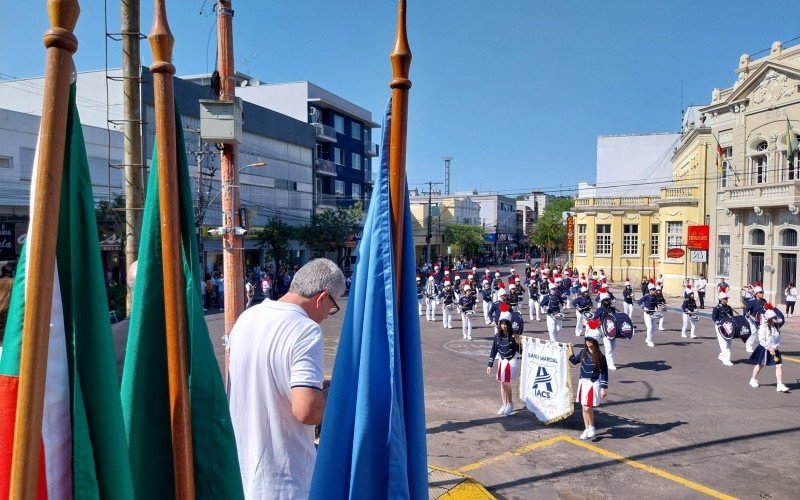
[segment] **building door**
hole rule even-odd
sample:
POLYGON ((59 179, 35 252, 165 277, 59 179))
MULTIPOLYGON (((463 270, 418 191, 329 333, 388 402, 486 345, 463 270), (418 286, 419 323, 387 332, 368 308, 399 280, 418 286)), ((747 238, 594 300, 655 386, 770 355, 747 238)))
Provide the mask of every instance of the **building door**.
POLYGON ((788 282, 792 282, 796 287, 797 283, 797 254, 780 253, 779 255, 781 280, 776 287, 777 288, 776 292, 782 291, 786 286, 788 282))
POLYGON ((749 283, 754 285, 757 281, 761 281, 763 284, 764 262, 764 252, 750 252, 749 275, 749 283))

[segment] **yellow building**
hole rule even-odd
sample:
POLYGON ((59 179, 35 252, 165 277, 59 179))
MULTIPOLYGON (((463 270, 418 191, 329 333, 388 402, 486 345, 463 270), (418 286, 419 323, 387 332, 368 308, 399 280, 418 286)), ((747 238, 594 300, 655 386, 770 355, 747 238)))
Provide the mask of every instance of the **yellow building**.
POLYGON ((430 205, 428 195, 415 195, 410 195, 410 210, 411 211, 416 260, 426 257, 429 208, 430 207, 431 253, 434 258, 447 255, 448 251, 447 245, 443 235, 447 227, 452 224, 467 224, 478 225, 480 220, 480 205, 471 200, 469 196, 462 196, 434 195, 430 197, 430 205))
MULTIPOLYGON (((713 198, 708 194, 715 180, 715 151, 709 127, 701 120, 697 108, 689 108, 684 117, 681 135, 670 157, 672 181, 669 185, 657 189, 658 194, 635 196, 589 196, 576 198, 574 209, 574 265, 583 273, 591 266, 595 270, 603 269, 612 282, 619 282, 629 278, 637 291, 642 276, 654 277, 663 275, 665 296, 678 296, 682 294, 684 277, 696 278, 701 273, 706 274, 705 263, 690 262, 690 253, 685 246, 688 226, 707 224, 713 198), (670 258, 667 251, 671 248, 678 248, 684 251, 684 256, 670 258)), ((639 180, 643 186, 659 179, 645 178, 639 180)), ((602 185, 595 190, 603 192, 602 185)))

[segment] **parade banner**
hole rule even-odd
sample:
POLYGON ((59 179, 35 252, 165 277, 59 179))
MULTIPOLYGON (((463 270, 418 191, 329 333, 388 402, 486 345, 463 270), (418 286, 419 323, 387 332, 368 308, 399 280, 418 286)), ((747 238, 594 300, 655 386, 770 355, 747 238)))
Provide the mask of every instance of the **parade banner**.
POLYGON ((561 344, 522 336, 523 342, 522 364, 520 378, 520 396, 528 410, 535 414, 538 419, 546 425, 567 418, 572 414, 574 409, 573 398, 573 390, 569 375, 568 354, 568 348, 565 344, 561 344))

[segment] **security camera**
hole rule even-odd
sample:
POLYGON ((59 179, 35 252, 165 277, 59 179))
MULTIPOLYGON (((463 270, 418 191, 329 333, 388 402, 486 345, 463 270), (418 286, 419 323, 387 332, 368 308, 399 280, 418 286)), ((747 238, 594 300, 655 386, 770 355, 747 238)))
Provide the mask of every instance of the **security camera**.
POLYGON ((239 237, 243 237, 247 232, 247 230, 243 228, 239 227, 234 227, 232 231, 235 236, 239 237))
POLYGON ((219 236, 223 235, 227 232, 226 231, 224 227, 217 227, 219 228, 211 229, 208 231, 209 235, 215 236, 219 236))

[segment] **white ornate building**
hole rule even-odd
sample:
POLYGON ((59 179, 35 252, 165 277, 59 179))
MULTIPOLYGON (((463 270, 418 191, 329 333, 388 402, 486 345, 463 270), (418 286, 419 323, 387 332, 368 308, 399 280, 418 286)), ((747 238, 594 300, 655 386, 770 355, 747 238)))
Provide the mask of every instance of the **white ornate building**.
POLYGON ((748 55, 741 56, 737 70, 738 78, 731 88, 713 90, 711 104, 700 111, 705 115, 713 118, 711 128, 725 152, 723 171, 717 174, 716 191, 716 208, 711 215, 711 244, 709 274, 717 278, 724 277, 737 295, 743 284, 763 281, 767 300, 783 303, 783 290, 788 280, 796 284, 798 252, 798 231, 800 227, 800 158, 796 152, 787 160, 789 122, 796 137, 800 131, 800 46, 785 48, 776 41, 768 56, 752 61, 748 55))

